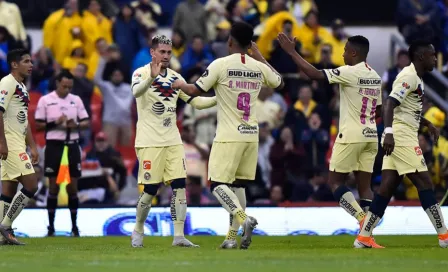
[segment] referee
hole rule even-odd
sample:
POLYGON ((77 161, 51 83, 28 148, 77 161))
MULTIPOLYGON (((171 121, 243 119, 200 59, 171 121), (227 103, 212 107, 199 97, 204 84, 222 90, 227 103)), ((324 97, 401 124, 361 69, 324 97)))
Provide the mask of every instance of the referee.
POLYGON ((59 186, 56 182, 63 152, 64 146, 68 146, 68 153, 69 169, 71 181, 66 188, 68 196, 68 206, 71 214, 72 226, 72 236, 79 237, 79 231, 76 223, 77 217, 77 211, 79 204, 78 195, 77 180, 81 175, 81 149, 78 142, 80 129, 84 129, 89 127, 89 116, 79 96, 70 94, 74 82, 72 74, 68 70, 63 70, 56 78, 56 90, 44 96, 39 99, 35 117, 37 130, 45 131, 46 137, 46 142, 44 158, 44 175, 49 178, 49 194, 47 200, 47 208, 49 220, 48 236, 55 236, 55 231, 54 224, 59 186))

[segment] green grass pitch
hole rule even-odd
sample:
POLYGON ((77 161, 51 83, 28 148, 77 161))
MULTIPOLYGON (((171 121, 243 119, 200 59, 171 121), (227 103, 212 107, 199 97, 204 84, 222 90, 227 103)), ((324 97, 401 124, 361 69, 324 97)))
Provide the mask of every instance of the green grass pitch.
POLYGON ((448 271, 448 249, 439 248, 436 234, 429 236, 376 236, 377 242, 387 247, 386 249, 365 249, 361 250, 352 248, 354 236, 320 236, 254 237, 251 247, 248 251, 217 249, 224 237, 206 237, 202 236, 188 237, 202 248, 171 248, 171 237, 145 237, 145 248, 130 248, 130 237, 73 238, 67 237, 23 239, 27 246, 0 246, 0 272, 17 271, 56 271, 60 272, 71 271, 83 272, 96 271, 118 271, 122 272, 147 271, 174 271, 213 272, 224 271, 228 272, 249 271, 259 272, 272 271, 284 272, 289 271, 355 271, 359 272, 372 271, 420 271, 448 271))

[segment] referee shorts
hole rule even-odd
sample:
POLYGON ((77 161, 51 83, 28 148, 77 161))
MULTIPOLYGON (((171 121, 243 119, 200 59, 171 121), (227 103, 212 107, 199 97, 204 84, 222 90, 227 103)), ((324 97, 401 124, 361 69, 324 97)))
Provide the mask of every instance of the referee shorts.
MULTIPOLYGON (((53 177, 57 177, 61 162, 64 146, 66 145, 64 141, 52 140, 47 140, 46 143, 44 155, 44 175, 49 178, 53 177)), ((81 149, 77 141, 72 141, 67 144, 68 148, 68 158, 70 177, 77 178, 81 177, 81 149)))

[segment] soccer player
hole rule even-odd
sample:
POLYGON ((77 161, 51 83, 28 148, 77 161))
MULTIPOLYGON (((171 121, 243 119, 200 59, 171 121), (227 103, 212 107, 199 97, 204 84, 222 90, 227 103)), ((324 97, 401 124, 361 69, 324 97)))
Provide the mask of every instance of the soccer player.
POLYGON ((76 237, 80 236, 77 224, 77 211, 79 205, 77 179, 81 177, 81 148, 78 141, 80 129, 84 129, 88 128, 90 123, 88 114, 80 97, 70 93, 73 87, 74 77, 69 71, 64 70, 56 76, 56 81, 57 89, 39 99, 35 116, 36 126, 38 130, 45 131, 46 142, 45 151, 45 165, 44 169, 45 176, 49 178, 49 194, 47 200, 47 207, 49 222, 48 232, 47 236, 51 237, 55 235, 54 223, 59 191, 59 184, 57 184, 57 179, 60 169, 61 159, 66 145, 68 149, 68 153, 70 182, 66 188, 68 196, 68 207, 70 211, 72 224, 72 236, 76 237))
POLYGON ((0 234, 3 236, 0 243, 6 243, 18 245, 24 245, 15 236, 11 227, 13 222, 37 191, 38 185, 38 181, 32 165, 38 163, 39 159, 37 148, 32 135, 28 122, 28 111, 29 97, 25 83, 26 78, 31 75, 33 65, 29 53, 21 49, 9 51, 7 57, 7 62, 10 68, 11 73, 3 78, 0 82, 0 146, 1 172, 2 192, 0 198, 0 234), (26 146, 30 147, 31 161, 26 151, 26 146), (24 187, 17 193, 18 185, 19 181, 24 187))
POLYGON ((263 85, 275 88, 283 86, 282 78, 262 57, 255 44, 251 42, 253 35, 253 29, 249 24, 237 22, 233 25, 228 43, 230 55, 213 61, 195 84, 188 84, 178 80, 173 84, 173 88, 179 88, 190 96, 198 96, 214 87, 217 96, 218 112, 217 118, 218 120, 216 136, 213 143, 209 161, 209 178, 211 182, 211 190, 220 203, 232 215, 230 228, 225 240, 220 248, 237 248, 236 237, 241 224, 243 231, 240 248, 247 249, 251 243, 252 233, 257 224, 257 219, 247 216, 244 210, 246 205, 244 184, 255 179, 255 175, 258 155, 258 122, 256 116, 255 106, 260 90, 263 85), (251 45, 254 59, 247 54, 251 45))
POLYGON ((187 202, 185 189, 186 185, 186 169, 185 154, 179 131, 176 125, 176 106, 178 97, 198 109, 208 108, 216 105, 216 97, 202 98, 193 98, 172 87, 172 83, 176 80, 184 80, 179 74, 168 68, 172 53, 172 41, 164 35, 157 35, 152 40, 151 50, 152 62, 136 70, 132 77, 132 90, 137 102, 138 117, 135 145, 138 160, 140 164, 138 176, 138 183, 144 185, 144 189, 137 203, 136 222, 135 228, 131 236, 131 243, 133 247, 143 247, 144 225, 150 209, 152 200, 157 193, 160 183, 170 184, 173 191, 171 202, 171 215, 174 227, 174 237, 173 246, 198 247, 184 237, 184 225, 186 217, 187 202))
POLYGON ((340 90, 339 132, 333 150, 330 162, 329 182, 335 198, 341 207, 360 222, 365 218, 365 212, 370 205, 373 194, 371 187, 371 176, 378 147, 378 138, 376 124, 376 117, 380 114, 382 101, 381 86, 381 78, 366 62, 369 49, 369 42, 364 36, 353 36, 349 38, 345 46, 343 57, 346 65, 335 69, 318 70, 303 59, 295 50, 295 41, 291 41, 285 34, 280 33, 278 39, 282 48, 288 53, 303 72, 312 80, 327 80, 331 84, 339 84, 340 90), (345 184, 349 172, 354 172, 361 200, 359 205, 353 194, 345 184))
POLYGON ((354 243, 355 248, 367 248, 376 247, 372 240, 372 232, 384 214, 386 208, 393 194, 405 174, 411 180, 418 190, 419 197, 422 207, 426 212, 438 235, 440 246, 444 248, 448 247, 448 234, 440 207, 436 200, 432 182, 418 140, 418 131, 420 126, 426 126, 436 144, 440 133, 436 127, 422 116, 422 111, 424 88, 422 78, 424 74, 433 70, 436 64, 436 54, 433 45, 427 42, 415 42, 409 48, 409 56, 412 63, 401 71, 394 82, 392 91, 385 103, 384 112, 384 120, 385 130, 383 134, 383 144, 384 154, 382 170, 382 181, 379 189, 373 200, 363 225, 361 227, 361 231, 354 243))

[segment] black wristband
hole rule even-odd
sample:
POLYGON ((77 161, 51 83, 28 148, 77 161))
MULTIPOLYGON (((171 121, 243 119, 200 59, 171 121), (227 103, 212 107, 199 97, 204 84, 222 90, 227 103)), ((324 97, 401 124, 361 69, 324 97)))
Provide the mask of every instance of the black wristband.
POLYGON ((55 129, 58 125, 57 126, 56 122, 50 122, 46 124, 46 129, 48 130, 55 129))

